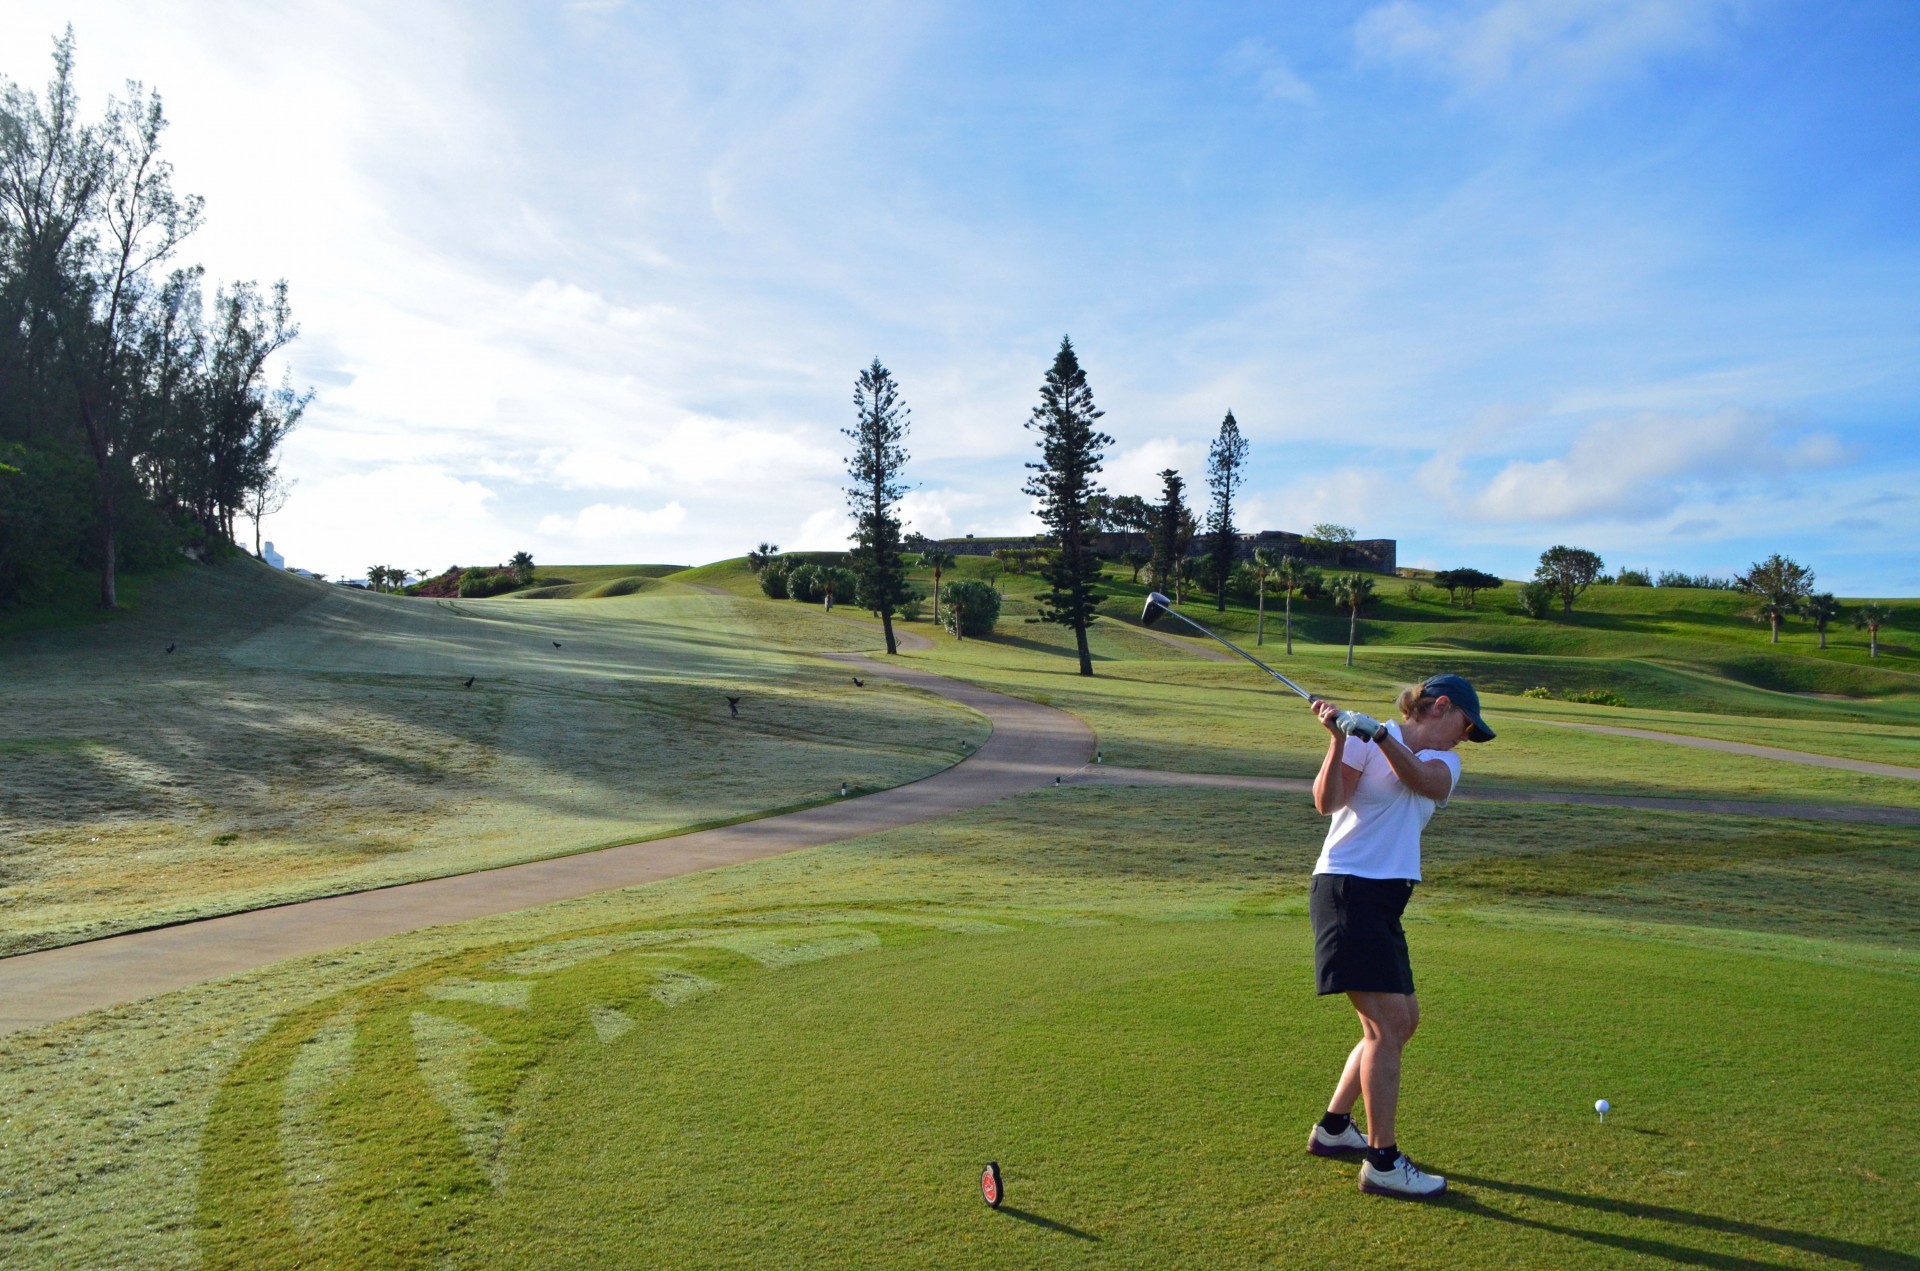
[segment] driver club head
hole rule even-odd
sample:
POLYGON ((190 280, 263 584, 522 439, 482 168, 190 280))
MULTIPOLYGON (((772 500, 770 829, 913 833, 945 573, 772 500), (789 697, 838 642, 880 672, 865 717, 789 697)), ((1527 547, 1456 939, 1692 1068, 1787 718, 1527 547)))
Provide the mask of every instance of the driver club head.
POLYGON ((1150 626, 1156 623, 1169 609, 1172 603, 1166 595, 1155 591, 1147 596, 1141 619, 1142 625, 1150 626))

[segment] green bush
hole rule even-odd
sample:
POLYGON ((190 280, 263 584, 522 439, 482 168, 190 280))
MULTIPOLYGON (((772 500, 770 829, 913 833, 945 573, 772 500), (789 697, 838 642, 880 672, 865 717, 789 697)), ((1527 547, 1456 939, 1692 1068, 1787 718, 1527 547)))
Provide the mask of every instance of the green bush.
POLYGON ((1550 583, 1536 580, 1525 584, 1519 588, 1518 593, 1522 610, 1529 617, 1544 619, 1550 615, 1557 598, 1557 593, 1550 583))
POLYGON ((1551 699, 1553 695, 1551 690, 1543 686, 1537 686, 1525 690, 1521 695, 1525 698, 1534 699, 1551 699))
POLYGON ((920 621, 923 616, 926 596, 916 593, 912 593, 900 603, 897 612, 903 620, 914 622, 920 621))
POLYGON ((1566 693, 1564 700, 1575 703, 1604 705, 1618 707, 1625 707, 1628 703, 1612 690, 1597 689, 1576 693, 1566 693))
POLYGON ((978 637, 991 635, 999 617, 1001 598, 997 590, 985 583, 973 580, 962 580, 944 584, 941 594, 941 623, 958 637, 978 637))
POLYGON ((1422 602, 1427 594, 1427 586, 1421 582, 1416 580, 1407 582, 1404 592, 1405 598, 1410 602, 1422 602))
POLYGON ((1617 586, 1651 587, 1654 583, 1649 571, 1624 568, 1619 571, 1616 581, 1617 586))
POLYGON ((782 559, 776 558, 764 567, 759 575, 758 582, 765 596, 776 600, 789 598, 789 568, 782 559))
POLYGON ((787 598, 804 603, 818 603, 821 599, 819 584, 819 566, 803 563, 792 568, 786 575, 787 598))

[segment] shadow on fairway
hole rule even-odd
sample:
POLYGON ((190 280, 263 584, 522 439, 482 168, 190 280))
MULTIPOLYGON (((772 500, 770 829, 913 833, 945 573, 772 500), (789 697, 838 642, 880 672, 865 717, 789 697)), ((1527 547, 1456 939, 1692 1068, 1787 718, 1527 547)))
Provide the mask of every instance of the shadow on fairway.
POLYGON ((1099 1237, 1074 1227, 1011 1206, 1001 1205, 996 1212, 1044 1229, 1064 1234, 1080 1240, 1097 1243, 1101 1242, 1099 1237))
MULTIPOLYGON (((1654 1205, 1569 1192, 1455 1173, 1449 1179, 1459 1184, 1638 1219, 1654 1221, 1755 1240, 1865 1268, 1883 1268, 1892 1271, 1920 1271, 1920 1258, 1906 1253, 1807 1233, 1654 1205)), ((1576 1228, 1500 1211, 1468 1196, 1450 1191, 1439 1203, 1462 1212, 1680 1264, 1737 1271, 1780 1267, 1781 1263, 1687 1247, 1659 1240, 1576 1228)))

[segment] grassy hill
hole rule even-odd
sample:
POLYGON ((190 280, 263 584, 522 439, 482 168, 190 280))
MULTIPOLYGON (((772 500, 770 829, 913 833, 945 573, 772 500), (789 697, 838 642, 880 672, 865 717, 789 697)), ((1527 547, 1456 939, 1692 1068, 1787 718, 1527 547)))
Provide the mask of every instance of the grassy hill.
MULTIPOLYGON (((10 703, 0 722, 0 873, 8 910, 0 950, 8 952, 157 923, 631 841, 819 801, 846 781, 859 790, 898 784, 946 767, 985 736, 984 722, 926 695, 894 689, 849 696, 838 669, 762 641, 740 639, 739 601, 655 579, 625 595, 588 604, 518 599, 435 601, 318 584, 243 558, 151 579, 137 609, 103 623, 0 638, 10 703), (744 695, 740 719, 729 716, 726 697, 744 695)), ((813 648, 859 647, 856 628, 818 631, 813 648)))

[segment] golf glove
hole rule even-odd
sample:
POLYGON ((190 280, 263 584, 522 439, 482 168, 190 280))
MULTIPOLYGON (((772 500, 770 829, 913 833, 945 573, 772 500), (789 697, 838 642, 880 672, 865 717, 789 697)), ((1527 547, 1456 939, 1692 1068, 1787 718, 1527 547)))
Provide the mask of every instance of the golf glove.
POLYGON ((1361 713, 1343 710, 1336 717, 1336 726, 1346 735, 1358 737, 1369 742, 1377 742, 1386 732, 1385 725, 1361 713))

